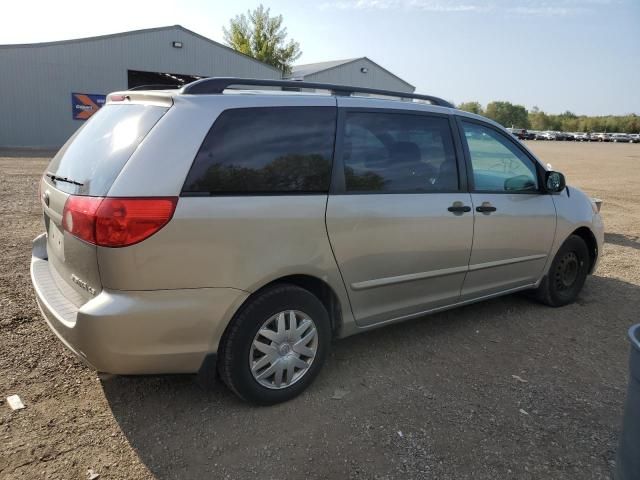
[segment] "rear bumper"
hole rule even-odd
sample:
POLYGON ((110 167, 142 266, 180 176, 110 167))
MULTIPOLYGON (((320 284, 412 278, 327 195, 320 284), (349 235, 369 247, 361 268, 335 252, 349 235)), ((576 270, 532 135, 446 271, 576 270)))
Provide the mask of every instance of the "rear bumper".
POLYGON ((247 296, 247 292, 230 288, 215 288, 133 291, 103 290, 92 299, 79 307, 67 300, 54 281, 46 256, 46 236, 35 238, 31 264, 31 277, 40 310, 48 325, 65 346, 91 367, 102 372, 121 374, 192 373, 199 370, 206 356, 216 352, 220 337, 233 314, 247 296))

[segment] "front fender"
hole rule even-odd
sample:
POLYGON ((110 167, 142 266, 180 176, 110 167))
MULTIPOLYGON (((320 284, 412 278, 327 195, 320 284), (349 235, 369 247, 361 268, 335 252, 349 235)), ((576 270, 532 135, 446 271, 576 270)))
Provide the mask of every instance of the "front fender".
POLYGON ((591 199, 582 191, 576 187, 568 186, 563 191, 552 196, 555 205, 557 216, 557 220, 556 233, 550 256, 545 270, 545 274, 550 267, 551 261, 555 256, 560 247, 569 236, 577 230, 581 228, 587 228, 591 233, 595 240, 597 248, 597 254, 591 273, 595 271, 598 260, 601 254, 604 241, 604 225, 601 215, 595 211, 591 199))

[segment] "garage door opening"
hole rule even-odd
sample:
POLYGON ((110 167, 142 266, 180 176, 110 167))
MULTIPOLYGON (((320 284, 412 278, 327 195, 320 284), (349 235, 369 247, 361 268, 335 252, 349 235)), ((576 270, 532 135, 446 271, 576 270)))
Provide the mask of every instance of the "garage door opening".
POLYGON ((133 70, 128 70, 128 88, 155 87, 160 87, 162 86, 179 88, 186 84, 204 77, 201 76, 158 72, 152 72, 133 70))

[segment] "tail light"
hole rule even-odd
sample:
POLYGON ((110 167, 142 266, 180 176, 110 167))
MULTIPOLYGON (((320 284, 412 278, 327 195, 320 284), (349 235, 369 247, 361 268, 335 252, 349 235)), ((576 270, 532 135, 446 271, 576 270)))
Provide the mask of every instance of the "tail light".
POLYGON ((123 247, 139 243, 157 232, 170 221, 174 213, 177 203, 177 197, 120 198, 114 197, 102 197, 70 196, 66 201, 63 213, 63 227, 65 231, 85 241, 99 246, 110 247, 123 247))
POLYGON ((65 204, 63 211, 62 225, 64 230, 77 237, 89 243, 96 244, 96 215, 99 207, 104 199, 101 197, 69 196, 65 204))

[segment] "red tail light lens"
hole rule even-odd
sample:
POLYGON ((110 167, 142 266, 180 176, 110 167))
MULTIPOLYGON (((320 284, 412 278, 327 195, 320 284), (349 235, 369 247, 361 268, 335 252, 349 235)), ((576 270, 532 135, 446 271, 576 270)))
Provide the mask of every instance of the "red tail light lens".
POLYGON ((157 232, 170 221, 174 213, 177 203, 177 197, 131 198, 113 198, 70 196, 65 205, 63 216, 63 226, 66 231, 81 239, 99 246, 110 247, 123 247, 139 243, 157 232))
POLYGON ((169 198, 105 198, 100 205, 97 212, 96 229, 96 243, 101 246, 114 247, 121 247, 138 243, 156 233, 169 222, 173 215, 177 202, 177 198, 171 197, 169 198))
POLYGON ((98 208, 103 199, 102 197, 69 196, 64 206, 62 223, 64 230, 77 237, 89 243, 96 244, 95 226, 96 214, 98 208))

